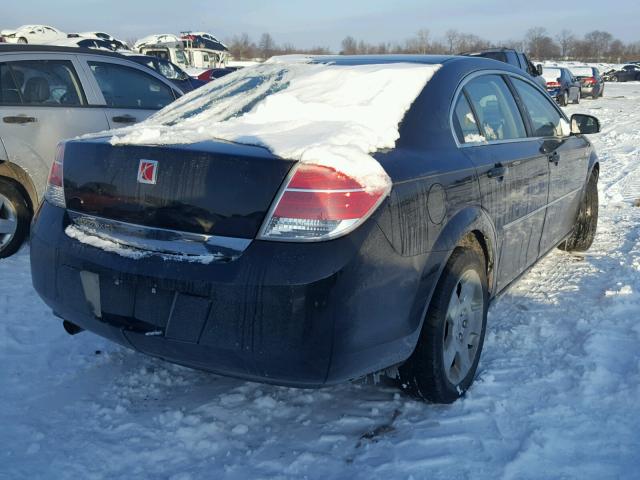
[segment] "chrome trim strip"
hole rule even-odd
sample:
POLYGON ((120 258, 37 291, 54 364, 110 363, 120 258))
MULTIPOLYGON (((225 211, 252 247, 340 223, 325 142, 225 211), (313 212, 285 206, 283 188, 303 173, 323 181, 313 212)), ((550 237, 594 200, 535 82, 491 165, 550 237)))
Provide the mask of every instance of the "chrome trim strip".
POLYGON ((503 230, 511 227, 518 223, 523 221, 545 210, 549 207, 563 200, 568 197, 577 193, 581 191, 582 187, 581 187, 569 192, 547 204, 541 207, 540 207, 533 211, 503 226, 503 230))
POLYGON ((71 210, 67 211, 74 225, 87 233, 124 245, 130 246, 138 249, 178 255, 201 256, 216 255, 231 258, 237 257, 250 245, 253 240, 233 237, 216 236, 151 227, 124 222, 86 214, 71 210))

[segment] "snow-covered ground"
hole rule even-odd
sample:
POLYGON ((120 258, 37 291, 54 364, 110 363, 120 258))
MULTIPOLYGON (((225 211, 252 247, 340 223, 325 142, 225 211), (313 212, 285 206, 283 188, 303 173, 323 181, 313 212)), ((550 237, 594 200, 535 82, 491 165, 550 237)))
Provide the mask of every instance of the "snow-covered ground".
POLYGON ((593 138, 601 157, 601 223, 594 247, 584 256, 554 251, 491 306, 488 335, 477 380, 464 399, 450 406, 427 405, 408 398, 384 381, 377 385, 362 382, 312 391, 254 384, 182 368, 129 351, 87 332, 70 338, 31 289, 27 249, 0 264, 0 479, 93 479, 148 478, 177 479, 339 478, 360 479, 592 479, 637 478, 640 458, 640 208, 634 205, 640 196, 640 83, 607 85, 604 99, 585 101, 567 111, 592 113, 600 117, 605 131, 593 138))

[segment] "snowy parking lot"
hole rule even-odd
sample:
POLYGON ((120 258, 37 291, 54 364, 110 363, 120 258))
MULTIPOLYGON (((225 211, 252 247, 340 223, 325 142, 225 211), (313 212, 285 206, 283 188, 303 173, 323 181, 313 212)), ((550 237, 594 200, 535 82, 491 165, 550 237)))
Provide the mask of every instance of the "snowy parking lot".
POLYGON ((319 390, 304 390, 255 384, 183 368, 124 349, 90 333, 69 337, 31 287, 28 247, 0 265, 0 478, 113 479, 119 478, 216 479, 298 478, 401 479, 557 479, 592 479, 637 478, 640 449, 640 83, 607 84, 604 99, 586 100, 566 108, 568 114, 579 112, 599 116, 604 132, 592 137, 601 159, 599 231, 593 248, 583 256, 555 250, 494 302, 489 312, 488 333, 476 383, 463 399, 449 406, 423 404, 399 393, 390 381, 353 383, 319 390))

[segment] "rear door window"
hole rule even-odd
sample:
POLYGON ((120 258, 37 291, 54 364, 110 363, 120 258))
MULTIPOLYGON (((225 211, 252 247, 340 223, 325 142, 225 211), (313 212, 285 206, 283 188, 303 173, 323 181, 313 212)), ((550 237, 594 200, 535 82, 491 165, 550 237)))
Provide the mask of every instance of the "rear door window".
POLYGON ((477 115, 481 133, 487 141, 498 141, 523 138, 527 137, 526 129, 516 103, 507 85, 502 77, 498 75, 485 75, 472 80, 464 87, 477 115))
POLYGON ((523 80, 512 78, 512 82, 522 102, 531 122, 532 134, 535 137, 546 137, 550 136, 561 137, 568 136, 570 132, 569 124, 562 116, 551 102, 545 95, 523 80))
POLYGON ((480 131, 473 112, 464 94, 460 94, 455 106, 453 118, 455 133, 458 139, 459 143, 470 143, 481 142, 485 140, 480 131))
POLYGON ((18 104, 45 106, 80 106, 85 104, 84 95, 78 78, 72 62, 64 60, 28 60, 3 63, 0 69, 0 102, 5 105, 18 104))
POLYGON ((140 70, 130 67, 113 63, 89 61, 89 66, 98 84, 108 106, 114 108, 127 108, 155 110, 163 108, 175 100, 172 89, 154 77, 140 70))

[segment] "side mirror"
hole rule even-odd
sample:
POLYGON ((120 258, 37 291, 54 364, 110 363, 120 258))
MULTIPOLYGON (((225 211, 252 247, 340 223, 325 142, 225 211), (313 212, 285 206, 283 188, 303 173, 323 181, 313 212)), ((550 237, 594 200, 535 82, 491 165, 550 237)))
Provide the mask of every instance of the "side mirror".
POLYGON ((536 71, 539 76, 541 76, 543 73, 543 65, 541 64, 537 64, 536 67, 536 71))
POLYGON ((599 120, 595 117, 590 115, 580 114, 575 114, 571 116, 571 134, 591 134, 600 132, 600 124, 599 120))

